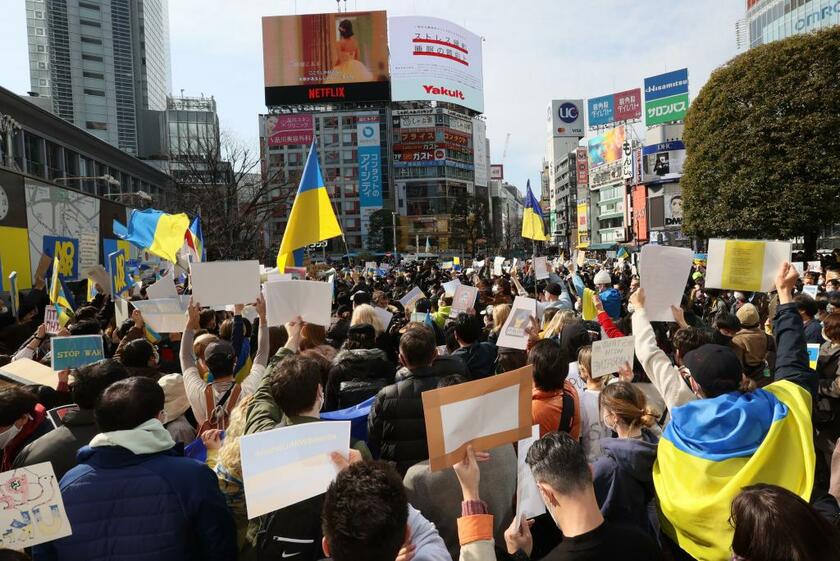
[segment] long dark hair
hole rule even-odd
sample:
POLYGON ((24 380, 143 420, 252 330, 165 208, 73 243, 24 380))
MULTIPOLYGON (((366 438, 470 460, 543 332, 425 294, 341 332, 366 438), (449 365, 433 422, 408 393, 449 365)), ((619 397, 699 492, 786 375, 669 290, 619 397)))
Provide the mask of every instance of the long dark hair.
POLYGON ((734 554, 747 561, 820 561, 840 558, 840 532, 799 496, 781 487, 765 484, 758 484, 743 488, 732 504, 730 523, 734 528, 732 547, 734 554))
POLYGON ((341 37, 346 39, 351 37, 354 35, 352 23, 350 20, 345 19, 340 22, 338 27, 341 37))

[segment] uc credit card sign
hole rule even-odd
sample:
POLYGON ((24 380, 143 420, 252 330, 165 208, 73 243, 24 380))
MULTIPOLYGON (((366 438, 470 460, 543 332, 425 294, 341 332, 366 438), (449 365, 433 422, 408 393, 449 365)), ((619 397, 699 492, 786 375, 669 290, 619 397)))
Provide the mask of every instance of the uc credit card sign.
POLYGON ((51 338, 52 352, 52 369, 57 372, 62 370, 76 368, 104 359, 103 340, 101 335, 80 335, 78 336, 56 337, 51 338))

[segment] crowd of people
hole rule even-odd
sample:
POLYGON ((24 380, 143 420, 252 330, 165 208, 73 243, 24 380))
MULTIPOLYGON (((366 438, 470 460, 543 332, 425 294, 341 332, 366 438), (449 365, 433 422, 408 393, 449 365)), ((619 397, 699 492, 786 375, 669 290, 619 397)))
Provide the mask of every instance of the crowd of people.
MULTIPOLYGON (((400 263, 374 272, 348 267, 335 272, 332 324, 315 326, 299 318, 282 326, 268 326, 262 296, 220 312, 190 302, 183 334, 149 331, 139 309, 117 325, 113 300, 102 293, 80 306, 58 335, 102 335, 107 359, 57 374, 54 385, 5 385, 0 391, 0 457, 3 471, 50 461, 57 478, 73 534, 21 552, 0 549, 0 560, 266 560, 481 561, 498 559, 771 561, 840 559, 840 265, 825 263, 823 271, 800 274, 787 262, 780 267, 771 294, 706 289, 702 264, 695 264, 672 322, 650 322, 645 307, 647 296, 630 262, 614 259, 582 266, 556 261, 547 278, 538 280, 531 259, 495 275, 489 262, 461 269, 435 261, 400 263), (547 512, 532 519, 517 514, 517 445, 468 452, 452 469, 431 470, 422 395, 426 391, 488 377, 529 365, 533 376, 532 421, 541 435, 524 455, 547 512), (323 494, 252 519, 247 517, 240 449, 241 437, 276 428, 314 422, 329 413, 369 408, 365 435, 353 434, 349 456, 332 455, 339 475, 323 494), (599 375, 592 367, 592 342, 633 334, 636 358, 613 374, 599 375), (498 345, 515 296, 536 298, 525 351, 498 345), (452 314, 453 295, 443 285, 455 279, 479 289, 474 306, 452 314), (56 427, 49 421, 48 410, 74 403, 56 427), (424 295, 406 308, 399 302, 416 286, 424 295), (816 368, 809 366, 808 344, 820 344, 816 368), (804 285, 817 285, 816 297, 805 294, 804 285)), ((0 317, 0 365, 25 358, 50 364, 50 337, 43 319, 49 297, 41 282, 23 295, 15 318, 7 309, 0 317)), ((130 298, 145 299, 148 283, 130 298)), ((189 280, 177 289, 189 293, 189 280)))

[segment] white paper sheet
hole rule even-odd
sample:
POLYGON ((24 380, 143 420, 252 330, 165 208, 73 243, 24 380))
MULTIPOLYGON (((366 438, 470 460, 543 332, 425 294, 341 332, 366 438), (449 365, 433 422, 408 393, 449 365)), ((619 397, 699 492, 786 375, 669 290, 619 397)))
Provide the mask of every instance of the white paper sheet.
POLYGON ((549 277, 547 266, 547 260, 546 256, 539 256, 535 257, 533 262, 536 280, 540 280, 545 279, 549 277))
POLYGON ((415 306, 418 300, 426 297, 422 290, 416 286, 398 301, 402 304, 404 308, 409 309, 413 309, 415 306))
POLYGON ((454 279, 441 285, 445 291, 445 295, 450 296, 454 296, 455 292, 457 288, 461 283, 458 279, 454 279))
POLYGON ((441 416, 444 447, 447 454, 457 449, 462 445, 480 437, 516 429, 519 425, 519 386, 511 386, 477 397, 441 406, 441 416))
POLYGON ((618 371, 619 367, 627 363, 632 367, 634 355, 634 336, 629 336, 596 341, 592 343, 591 367, 591 377, 598 378, 618 371))
POLYGON ((98 284, 102 293, 110 295, 111 293, 111 282, 110 275, 102 265, 97 264, 86 270, 85 276, 94 281, 94 283, 98 284))
POLYGON ((375 306, 374 307, 374 311, 382 324, 383 329, 387 330, 393 316, 393 313, 385 309, 375 306))
POLYGON ((530 316, 536 316, 536 300, 527 297, 517 296, 512 306, 511 311, 500 332, 499 337, 497 342, 497 346, 525 350, 527 347, 528 336, 525 331, 530 325, 530 316))
POLYGON ((818 286, 816 285, 804 285, 803 288, 803 293, 808 295, 812 298, 816 299, 816 297, 818 293, 818 286))
POLYGON ((821 272, 822 268, 821 263, 821 261, 808 261, 807 264, 808 271, 821 272))
POLYGON ((531 438, 520 440, 517 449, 517 497, 516 520, 524 514, 526 518, 533 518, 546 512, 545 505, 541 498, 537 485, 530 468, 525 461, 529 450, 533 443, 539 439, 539 425, 533 425, 531 438))
POLYGON ((499 256, 494 257, 493 266, 493 275, 498 276, 502 276, 503 272, 502 269, 502 265, 505 261, 505 257, 499 256))
POLYGON ((150 285, 146 288, 146 293, 149 299, 173 298, 177 298, 178 295, 172 275, 167 275, 157 280, 154 284, 150 285))
POLYGON ((249 261, 217 261, 191 264, 191 283, 194 302, 209 307, 231 304, 244 304, 254 302, 260 291, 260 280, 259 263, 256 259, 249 261))
POLYGON ((263 286, 266 300, 268 326, 280 326, 301 316, 305 322, 329 327, 330 322, 332 295, 332 286, 325 282, 297 280, 267 283, 263 286))
POLYGON ((458 284, 453 297, 453 302, 450 313, 450 318, 455 318, 460 313, 466 313, 469 308, 474 308, 476 299, 478 295, 478 288, 471 286, 458 284))
POLYGON ((115 321, 117 328, 126 320, 130 318, 129 309, 129 305, 128 301, 118 297, 114 299, 115 311, 115 321))
POLYGON ((322 421, 279 428, 240 437, 240 449, 245 497, 249 519, 274 511, 324 493, 339 471, 330 458, 331 452, 338 452, 345 457, 349 457, 350 431, 351 422, 347 421, 322 421), (293 484, 278 484, 278 482, 293 482, 293 484))
POLYGON ((18 549, 26 548, 72 535, 70 523, 64 506, 57 479, 50 463, 45 462, 0 473, 0 486, 6 506, 0 510, 0 533, 3 537, 3 546, 18 549))
POLYGON ((717 288, 727 290, 752 291, 768 292, 773 289, 776 275, 782 262, 791 260, 791 243, 782 241, 740 240, 710 239, 708 245, 707 264, 705 286, 709 288, 717 288), (728 261, 729 271, 725 270, 727 245, 726 241, 739 242, 747 242, 755 244, 763 244, 763 264, 755 268, 749 267, 744 267, 745 260, 733 251, 728 261), (731 272, 740 266, 737 276, 731 272), (755 277, 758 284, 754 286, 751 277, 755 277))
POLYGON ((692 249, 657 245, 646 245, 642 247, 640 266, 640 286, 644 288, 645 298, 645 310, 650 321, 675 321, 670 306, 680 307, 681 301, 693 262, 693 253, 692 249))
POLYGON ((150 328, 159 333, 182 333, 186 326, 187 319, 185 314, 189 303, 189 296, 183 296, 176 298, 132 301, 131 303, 136 309, 140 310, 144 320, 150 328))

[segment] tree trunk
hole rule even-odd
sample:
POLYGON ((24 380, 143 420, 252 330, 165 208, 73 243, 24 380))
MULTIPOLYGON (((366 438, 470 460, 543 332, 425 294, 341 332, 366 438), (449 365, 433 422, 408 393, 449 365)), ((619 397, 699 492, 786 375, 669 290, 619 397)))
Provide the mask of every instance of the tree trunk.
POLYGON ((803 247, 805 255, 805 260, 816 260, 817 256, 817 242, 819 234, 819 230, 815 229, 804 234, 804 242, 803 247))

